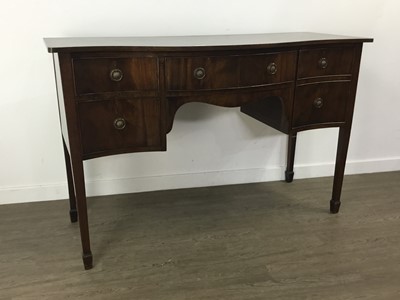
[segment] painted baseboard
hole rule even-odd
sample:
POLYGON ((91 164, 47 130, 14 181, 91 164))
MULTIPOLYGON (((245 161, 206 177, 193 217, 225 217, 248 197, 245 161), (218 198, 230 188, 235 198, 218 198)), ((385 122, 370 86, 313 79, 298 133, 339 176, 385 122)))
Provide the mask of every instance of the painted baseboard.
MULTIPOLYGON (((161 190, 184 188, 210 186, 283 180, 284 176, 284 167, 277 167, 234 170, 228 170, 197 173, 175 174, 166 175, 103 180, 87 181, 86 186, 88 196, 93 196, 161 190)), ((66 182, 56 184, 29 186, 21 186, 0 188, 0 204, 5 204, 31 202, 66 199, 68 197, 66 182)), ((395 171, 400 170, 400 157, 393 158, 370 160, 348 161, 346 167, 346 175, 381 172, 395 171)), ((333 175, 334 163, 327 163, 325 164, 317 164, 295 165, 295 179, 331 176, 333 175)))

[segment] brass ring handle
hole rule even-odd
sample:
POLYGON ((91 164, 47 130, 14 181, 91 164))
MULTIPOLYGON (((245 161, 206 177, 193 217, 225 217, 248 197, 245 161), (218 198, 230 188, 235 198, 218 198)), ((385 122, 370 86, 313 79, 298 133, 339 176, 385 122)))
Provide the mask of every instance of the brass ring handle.
POLYGON ((123 130, 126 126, 126 120, 123 118, 116 118, 114 121, 114 127, 118 130, 123 130))
POLYGON ((122 80, 123 76, 123 74, 121 70, 119 69, 113 69, 112 71, 111 69, 110 75, 110 79, 113 81, 117 82, 122 80))
POLYGON ((322 108, 323 104, 323 100, 322 98, 319 98, 315 99, 313 103, 314 107, 318 108, 318 109, 322 108))
POLYGON ((205 69, 201 67, 199 67, 195 69, 193 75, 194 73, 194 77, 197 79, 199 79, 199 80, 204 78, 206 74, 205 69))
POLYGON ((326 69, 328 65, 328 63, 327 59, 323 57, 324 58, 321 58, 318 62, 319 67, 322 69, 326 69))
POLYGON ((275 63, 271 63, 267 66, 267 70, 270 75, 272 75, 276 74, 278 69, 276 64, 275 63))

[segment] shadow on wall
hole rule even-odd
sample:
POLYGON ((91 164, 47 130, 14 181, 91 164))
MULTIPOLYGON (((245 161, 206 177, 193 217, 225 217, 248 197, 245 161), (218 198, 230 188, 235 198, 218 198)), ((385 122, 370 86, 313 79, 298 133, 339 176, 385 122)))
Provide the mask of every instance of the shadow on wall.
MULTIPOLYGON (((229 108, 216 106, 211 104, 193 102, 191 103, 187 103, 179 108, 174 118, 174 123, 182 123, 186 126, 196 127, 197 126, 196 122, 218 122, 229 123, 227 127, 223 128, 231 128, 232 130, 229 135, 234 134, 232 135, 238 134, 235 138, 256 139, 282 135, 280 132, 240 112, 240 107, 229 108)), ((174 126, 172 130, 174 132, 174 126)))

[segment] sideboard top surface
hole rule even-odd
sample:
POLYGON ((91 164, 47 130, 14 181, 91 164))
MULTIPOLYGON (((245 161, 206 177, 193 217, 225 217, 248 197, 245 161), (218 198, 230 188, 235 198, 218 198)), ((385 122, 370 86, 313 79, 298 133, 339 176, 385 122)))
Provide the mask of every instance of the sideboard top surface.
POLYGON ((47 48, 50 53, 59 52, 98 51, 116 50, 119 51, 139 51, 143 50, 166 51, 177 51, 184 50, 188 48, 201 50, 224 49, 233 49, 237 48, 244 49, 271 48, 283 47, 289 45, 296 46, 316 45, 338 43, 352 43, 373 42, 372 38, 363 38, 347 36, 305 32, 295 32, 293 33, 277 33, 255 34, 225 35, 209 35, 187 36, 131 37, 91 37, 45 38, 44 40, 47 48))

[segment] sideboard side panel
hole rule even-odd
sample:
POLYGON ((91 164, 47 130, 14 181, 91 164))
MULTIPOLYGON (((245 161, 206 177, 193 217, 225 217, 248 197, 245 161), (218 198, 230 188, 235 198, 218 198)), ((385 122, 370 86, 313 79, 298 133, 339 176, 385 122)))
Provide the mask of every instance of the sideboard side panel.
POLYGON ((64 140, 67 147, 68 151, 70 151, 69 145, 69 141, 67 124, 65 108, 64 101, 63 87, 61 77, 60 65, 58 53, 53 53, 53 59, 54 69, 56 84, 56 88, 58 103, 59 114, 60 124, 62 136, 64 140))

